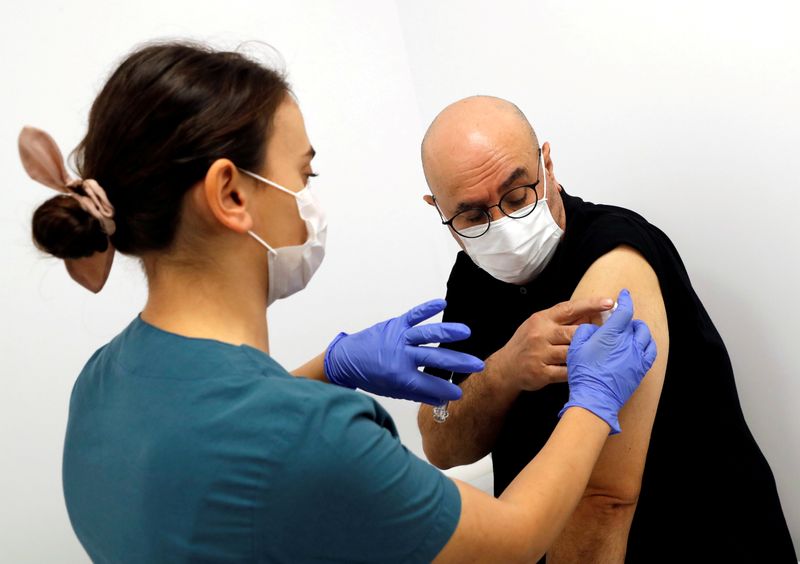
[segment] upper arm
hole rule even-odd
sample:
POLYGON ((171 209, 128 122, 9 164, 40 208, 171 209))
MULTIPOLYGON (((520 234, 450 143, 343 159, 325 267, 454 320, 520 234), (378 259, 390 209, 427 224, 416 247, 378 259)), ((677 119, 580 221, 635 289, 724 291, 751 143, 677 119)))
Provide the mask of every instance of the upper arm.
POLYGON ((358 409, 365 405, 363 395, 355 401, 356 392, 347 391, 334 402, 308 415, 304 435, 286 455, 283 467, 275 472, 266 503, 274 509, 268 511, 268 521, 261 530, 265 538, 284 539, 290 546, 290 559, 298 561, 313 560, 404 562, 431 561, 451 537, 460 516, 460 496, 454 483, 439 471, 407 450, 391 432, 375 420, 369 409, 358 409))
POLYGON ((616 503, 635 503, 638 498, 653 423, 665 377, 669 350, 669 336, 666 312, 658 279, 652 267, 639 252, 628 246, 620 246, 597 260, 586 272, 573 294, 572 298, 583 298, 596 296, 616 296, 622 288, 630 289, 634 304, 634 317, 643 320, 650 329, 658 349, 657 359, 637 390, 619 413, 620 426, 622 430, 620 434, 609 437, 591 476, 586 492, 586 496, 600 496, 616 503))

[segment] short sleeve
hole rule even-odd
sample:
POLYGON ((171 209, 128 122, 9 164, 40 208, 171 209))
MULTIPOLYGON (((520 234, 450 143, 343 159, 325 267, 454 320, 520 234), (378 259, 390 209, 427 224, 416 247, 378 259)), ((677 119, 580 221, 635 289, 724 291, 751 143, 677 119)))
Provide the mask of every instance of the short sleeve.
POLYGON ((585 227, 581 232, 581 236, 574 246, 569 267, 580 279, 596 260, 622 245, 632 247, 642 255, 658 274, 661 270, 660 250, 663 245, 659 240, 657 230, 642 217, 632 212, 611 206, 601 206, 606 211, 585 227))
POLYGON ((342 389, 309 413, 305 429, 316 429, 316 435, 309 434, 301 439, 268 489, 267 503, 288 509, 282 512, 266 511, 267 518, 257 532, 270 560, 297 562, 316 561, 359 562, 430 562, 446 544, 457 526, 461 508, 460 495, 454 483, 437 469, 408 451, 394 434, 393 424, 383 425, 382 419, 390 417, 372 399, 357 392, 342 389))

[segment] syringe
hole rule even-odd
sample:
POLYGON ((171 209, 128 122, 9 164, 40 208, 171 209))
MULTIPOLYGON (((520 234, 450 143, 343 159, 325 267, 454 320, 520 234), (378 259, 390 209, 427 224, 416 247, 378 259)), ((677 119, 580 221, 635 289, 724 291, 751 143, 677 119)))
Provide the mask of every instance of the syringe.
MULTIPOLYGON (((449 415, 448 405, 449 407, 449 401, 445 401, 445 402, 437 406, 433 406, 433 417, 434 421, 438 423, 442 423, 446 421, 449 415)), ((452 382, 454 372, 451 371, 449 376, 448 381, 452 382)))

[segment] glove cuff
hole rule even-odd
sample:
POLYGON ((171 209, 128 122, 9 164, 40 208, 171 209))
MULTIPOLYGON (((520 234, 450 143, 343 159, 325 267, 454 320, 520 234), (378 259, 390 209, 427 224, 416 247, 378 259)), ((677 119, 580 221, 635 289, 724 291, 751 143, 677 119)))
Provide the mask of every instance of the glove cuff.
POLYGON ((339 386, 354 389, 357 387, 346 380, 346 377, 338 372, 336 368, 336 362, 332 357, 334 349, 340 340, 349 334, 342 332, 335 337, 329 345, 325 353, 323 363, 323 368, 325 375, 329 382, 339 386))

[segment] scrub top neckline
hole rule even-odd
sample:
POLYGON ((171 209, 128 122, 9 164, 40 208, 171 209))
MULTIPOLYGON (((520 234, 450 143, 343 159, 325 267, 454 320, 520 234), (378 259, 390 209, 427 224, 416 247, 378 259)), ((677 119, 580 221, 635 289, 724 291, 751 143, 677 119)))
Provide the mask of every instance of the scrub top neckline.
POLYGON ((150 331, 188 342, 200 344, 205 343, 209 343, 222 346, 226 348, 250 351, 273 360, 270 354, 250 345, 243 343, 237 345, 212 338, 194 337, 186 336, 181 334, 165 330, 143 319, 140 311, 134 321, 150 331))

